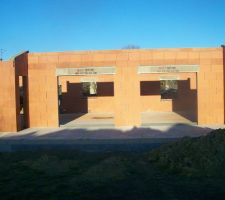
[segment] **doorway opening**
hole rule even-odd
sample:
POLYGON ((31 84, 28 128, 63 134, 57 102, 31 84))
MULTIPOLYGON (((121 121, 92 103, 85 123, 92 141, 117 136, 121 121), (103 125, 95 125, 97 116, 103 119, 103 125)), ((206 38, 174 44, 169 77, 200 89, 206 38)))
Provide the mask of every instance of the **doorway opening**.
POLYGON ((114 127, 114 112, 113 108, 114 98, 114 82, 112 81, 103 82, 101 79, 91 78, 80 78, 76 76, 58 76, 58 95, 59 117, 59 125, 62 127, 76 127, 80 128, 95 127, 114 127))
POLYGON ((141 97, 142 109, 141 115, 142 125, 167 124, 175 124, 179 123, 184 124, 197 124, 197 89, 196 76, 192 74, 191 76, 171 79, 165 78, 160 80, 144 81, 140 81, 140 93, 141 97))

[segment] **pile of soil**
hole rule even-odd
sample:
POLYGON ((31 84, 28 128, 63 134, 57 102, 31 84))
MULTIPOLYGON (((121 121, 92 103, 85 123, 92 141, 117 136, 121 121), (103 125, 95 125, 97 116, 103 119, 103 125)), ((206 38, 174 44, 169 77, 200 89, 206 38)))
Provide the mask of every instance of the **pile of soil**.
POLYGON ((162 146, 158 149, 154 150, 149 153, 148 158, 150 162, 158 167, 162 168, 167 171, 187 176, 195 176, 220 177, 225 177, 225 129, 219 129, 211 132, 209 135, 196 138, 184 138, 174 143, 167 145, 162 146))

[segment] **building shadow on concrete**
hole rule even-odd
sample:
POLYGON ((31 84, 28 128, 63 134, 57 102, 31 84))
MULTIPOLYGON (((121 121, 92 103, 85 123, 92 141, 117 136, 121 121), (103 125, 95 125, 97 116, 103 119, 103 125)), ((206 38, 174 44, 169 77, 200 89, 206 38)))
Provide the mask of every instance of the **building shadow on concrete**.
POLYGON ((207 135, 212 130, 211 128, 180 124, 175 124, 169 128, 165 127, 133 128, 129 130, 111 129, 97 129, 93 130, 85 129, 62 128, 56 129, 28 129, 18 133, 0 135, 0 151, 13 151, 34 150, 69 149, 83 151, 141 151, 150 150, 164 144, 176 141, 184 137, 197 137, 207 135))
POLYGON ((83 116, 88 113, 72 113, 70 114, 59 114, 59 123, 60 125, 64 125, 83 116))

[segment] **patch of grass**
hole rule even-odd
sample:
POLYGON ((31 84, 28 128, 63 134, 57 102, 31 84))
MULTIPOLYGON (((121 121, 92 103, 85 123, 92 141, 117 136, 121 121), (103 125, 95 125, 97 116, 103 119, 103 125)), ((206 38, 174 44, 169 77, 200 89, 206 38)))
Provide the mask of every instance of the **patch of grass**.
POLYGON ((0 153, 0 200, 17 200, 19 199, 34 200, 46 199, 49 200, 83 200, 114 199, 119 200, 172 199, 180 199, 184 200, 195 199, 201 200, 212 199, 224 199, 225 191, 224 164, 224 130, 219 130, 205 137, 197 138, 187 138, 173 144, 164 146, 156 150, 149 152, 136 153, 134 152, 113 152, 93 153, 69 151, 51 151, 0 153))

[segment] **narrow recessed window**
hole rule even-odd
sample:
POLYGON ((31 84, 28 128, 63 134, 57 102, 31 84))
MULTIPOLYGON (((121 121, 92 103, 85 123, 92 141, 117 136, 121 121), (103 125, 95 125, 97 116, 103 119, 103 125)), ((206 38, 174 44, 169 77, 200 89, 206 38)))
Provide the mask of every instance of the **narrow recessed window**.
POLYGON ((61 96, 62 94, 62 85, 58 85, 58 95, 61 96))
POLYGON ((160 89, 161 99, 175 99, 177 97, 178 85, 178 81, 176 80, 161 80, 160 83, 160 89))
POLYGON ((95 82, 83 82, 82 85, 82 90, 83 96, 96 96, 97 94, 97 83, 95 82))

